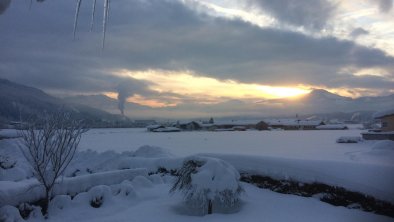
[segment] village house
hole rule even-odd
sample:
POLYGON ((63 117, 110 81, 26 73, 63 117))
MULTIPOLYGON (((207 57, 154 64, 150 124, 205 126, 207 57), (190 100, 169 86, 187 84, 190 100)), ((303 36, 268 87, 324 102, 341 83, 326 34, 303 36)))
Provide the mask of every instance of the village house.
POLYGON ((273 119, 269 120, 265 120, 265 121, 269 126, 272 129, 294 130, 316 130, 318 126, 321 126, 326 124, 322 121, 318 120, 309 120, 289 119, 273 119))
POLYGON ((387 132, 394 131, 394 108, 393 110, 389 110, 381 112, 376 113, 374 116, 374 118, 380 120, 381 122, 381 131, 383 132, 387 132))
POLYGON ((394 140, 394 109, 390 109, 392 110, 387 110, 375 113, 373 117, 381 122, 381 127, 378 131, 380 132, 370 132, 362 133, 362 135, 363 139, 368 140, 394 140))
POLYGON ((171 125, 174 127, 176 127, 182 130, 190 131, 201 130, 202 128, 201 123, 200 123, 196 121, 179 121, 171 125))

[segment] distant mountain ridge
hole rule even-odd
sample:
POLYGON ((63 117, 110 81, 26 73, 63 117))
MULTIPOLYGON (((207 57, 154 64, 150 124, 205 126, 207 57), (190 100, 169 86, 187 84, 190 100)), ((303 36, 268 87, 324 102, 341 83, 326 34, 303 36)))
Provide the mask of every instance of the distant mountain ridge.
POLYGON ((43 91, 36 88, 15 83, 5 79, 0 79, 0 121, 3 122, 26 120, 33 117, 38 119, 47 113, 54 113, 61 109, 63 109, 71 113, 77 118, 81 118, 85 120, 88 125, 95 126, 100 126, 104 127, 109 126, 114 126, 129 121, 128 119, 122 116, 111 114, 102 110, 85 105, 73 103, 52 96, 47 94, 43 91))
MULTIPOLYGON (((128 115, 138 118, 154 119, 159 118, 182 119, 191 118, 210 117, 214 116, 219 117, 266 117, 297 116, 310 117, 317 113, 321 117, 346 119, 350 119, 354 114, 360 119, 364 119, 372 118, 373 112, 394 108, 394 95, 370 97, 364 97, 354 98, 342 96, 332 93, 322 89, 315 89, 308 94, 295 98, 274 99, 257 101, 245 100, 224 100, 217 104, 181 103, 176 106, 155 108, 130 102, 126 102, 125 109, 128 115)), ((4 79, 0 79, 0 120, 7 120, 18 121, 20 117, 25 118, 29 115, 41 115, 45 112, 53 112, 61 107, 65 107, 69 110, 93 123, 99 123, 105 125, 112 125, 128 121, 128 119, 119 115, 118 100, 101 94, 95 95, 84 95, 72 96, 64 98, 57 98, 47 94, 43 91, 35 88, 15 83, 4 79)))
POLYGON ((350 97, 341 96, 327 91, 322 89, 315 89, 309 93, 297 99, 292 99, 290 98, 271 100, 277 104, 281 104, 285 108, 294 112, 303 113, 311 113, 309 114, 318 113, 345 112, 368 111, 377 111, 387 109, 394 107, 394 95, 370 97, 360 97, 354 99, 350 97))

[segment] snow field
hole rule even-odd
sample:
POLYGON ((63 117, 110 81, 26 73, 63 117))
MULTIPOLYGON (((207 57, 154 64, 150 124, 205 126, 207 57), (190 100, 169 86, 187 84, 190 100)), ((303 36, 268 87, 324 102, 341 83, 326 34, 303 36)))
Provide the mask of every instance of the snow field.
MULTIPOLYGON (((280 194, 256 188, 247 184, 243 184, 245 191, 241 210, 235 214, 217 214, 201 217, 191 217, 182 204, 182 197, 178 194, 168 196, 169 187, 174 181, 174 177, 154 175, 147 176, 147 172, 156 172, 161 167, 171 170, 180 168, 186 156, 192 155, 207 158, 217 158, 227 162, 240 172, 244 172, 260 174, 278 179, 291 179, 302 182, 321 182, 329 185, 340 186, 374 196, 380 199, 394 202, 393 186, 394 182, 394 141, 364 141, 354 144, 336 144, 336 139, 341 136, 359 136, 360 131, 356 129, 341 131, 285 131, 263 132, 254 131, 238 132, 192 132, 170 133, 148 133, 141 129, 98 129, 90 131, 83 138, 80 150, 66 172, 66 176, 78 176, 70 178, 64 177, 63 182, 77 178, 100 177, 107 178, 89 186, 84 186, 87 182, 70 184, 70 188, 59 191, 59 194, 78 193, 73 199, 67 195, 57 195, 51 204, 49 221, 134 221, 215 221, 256 221, 256 217, 268 221, 393 221, 391 218, 329 205, 314 199, 280 194), (144 168, 144 174, 134 176, 132 181, 126 181, 121 175, 117 181, 110 179, 109 174, 132 171, 138 168, 144 168), (98 205, 103 201, 98 209, 91 206, 92 199, 98 205), (105 185, 108 180, 112 183, 105 185)), ((16 197, 18 203, 25 202, 33 198, 39 198, 41 191, 19 192, 36 183, 32 176, 32 172, 19 151, 17 139, 0 140, 0 155, 6 155, 16 162, 15 168, 0 170, 0 217, 18 220, 15 209, 2 203, 6 200, 8 204, 16 205, 10 196, 16 197)), ((39 210, 35 210, 30 221, 41 221, 39 210)))
MULTIPOLYGON (((77 203, 77 196, 72 200, 66 196, 59 196, 50 204, 49 218, 45 221, 52 222, 57 222, 72 221, 76 222, 89 221, 105 222, 110 221, 161 221, 165 222, 176 221, 189 221, 193 222, 206 221, 230 222, 235 221, 243 221, 247 222, 262 221, 268 221, 285 222, 292 221, 296 222, 301 221, 337 222, 362 221, 387 222, 392 221, 392 218, 372 214, 357 210, 352 210, 342 207, 336 207, 319 201, 313 198, 306 198, 297 196, 280 194, 267 190, 263 190, 255 187, 249 184, 242 183, 245 193, 242 198, 242 208, 239 212, 231 214, 214 214, 201 217, 188 215, 183 207, 182 198, 179 194, 169 195, 170 184, 157 184, 150 188, 134 189, 138 194, 138 198, 129 198, 118 195, 112 195, 111 199, 98 208, 90 206, 88 193, 78 198, 84 201, 77 203)), ((7 206, 0 209, 1 215, 6 216, 9 221, 19 221, 10 219, 12 218, 19 219, 16 208, 7 206)), ((28 219, 28 221, 40 221, 43 219, 41 215, 35 215, 28 219)), ((102 190, 101 187, 95 190, 102 190)))

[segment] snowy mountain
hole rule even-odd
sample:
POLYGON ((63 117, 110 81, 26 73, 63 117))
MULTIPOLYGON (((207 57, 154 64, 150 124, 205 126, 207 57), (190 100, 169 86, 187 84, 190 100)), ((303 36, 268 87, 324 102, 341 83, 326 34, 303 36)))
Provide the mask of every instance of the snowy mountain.
POLYGON ((297 113, 328 113, 343 112, 372 111, 372 112, 387 109, 394 106, 394 95, 387 96, 367 97, 360 97, 355 99, 334 94, 322 89, 316 89, 305 95, 297 99, 293 99, 291 98, 271 100, 265 103, 269 106, 270 103, 280 104, 279 111, 284 109, 288 112, 297 113))
POLYGON ((308 94, 303 97, 304 100, 308 100, 312 102, 320 101, 324 101, 324 102, 329 100, 334 101, 350 101, 351 99, 352 98, 342 96, 332 93, 329 92, 323 89, 314 89, 308 94))
POLYGON ((113 126, 115 123, 127 121, 123 116, 111 114, 101 110, 85 105, 69 102, 65 100, 48 95, 44 91, 31 87, 15 83, 5 79, 0 79, 0 120, 4 122, 24 120, 34 117, 40 117, 47 113, 52 113, 62 108, 73 113, 74 116, 85 119, 87 123, 93 126, 104 126, 108 125, 113 126))

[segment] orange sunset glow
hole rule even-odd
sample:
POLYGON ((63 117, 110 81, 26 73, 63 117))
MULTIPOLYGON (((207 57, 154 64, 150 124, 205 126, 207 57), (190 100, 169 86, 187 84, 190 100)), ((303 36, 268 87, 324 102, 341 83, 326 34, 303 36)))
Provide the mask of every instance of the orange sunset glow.
MULTIPOLYGON (((154 70, 138 71, 120 70, 114 72, 115 75, 125 77, 130 77, 137 80, 150 81, 154 80, 154 84, 150 85, 150 89, 157 92, 162 93, 168 92, 182 95, 186 95, 194 98, 198 98, 202 103, 210 103, 221 100, 221 98, 242 99, 273 99, 293 97, 299 96, 311 92, 308 88, 301 86, 274 86, 251 83, 243 83, 233 80, 220 80, 210 77, 198 75, 189 71, 174 71, 154 70)), ((140 96, 135 96, 128 98, 128 101, 150 106, 154 107, 173 106, 177 104, 176 102, 167 104, 154 100, 150 100, 144 99, 140 96)), ((106 94, 114 98, 116 94, 106 94)))

